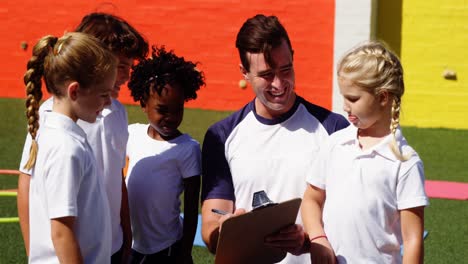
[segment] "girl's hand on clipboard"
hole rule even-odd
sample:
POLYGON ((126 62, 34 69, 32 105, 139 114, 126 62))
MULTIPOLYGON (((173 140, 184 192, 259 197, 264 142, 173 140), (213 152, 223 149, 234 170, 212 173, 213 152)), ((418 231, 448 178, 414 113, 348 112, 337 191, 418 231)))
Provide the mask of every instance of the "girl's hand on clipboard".
POLYGON ((295 225, 290 225, 273 234, 270 235, 265 238, 265 244, 269 246, 279 248, 290 253, 294 255, 299 255, 304 253, 304 245, 306 238, 306 236, 302 226, 297 224, 293 224, 295 225))

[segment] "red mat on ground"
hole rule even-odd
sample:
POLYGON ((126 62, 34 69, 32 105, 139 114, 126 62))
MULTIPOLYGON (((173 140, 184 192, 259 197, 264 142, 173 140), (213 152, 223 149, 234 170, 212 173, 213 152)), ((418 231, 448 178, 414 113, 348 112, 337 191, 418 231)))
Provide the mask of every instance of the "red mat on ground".
POLYGON ((450 199, 459 200, 468 200, 468 183, 456 182, 441 181, 425 180, 425 187, 426 193, 429 197, 434 198, 450 199))

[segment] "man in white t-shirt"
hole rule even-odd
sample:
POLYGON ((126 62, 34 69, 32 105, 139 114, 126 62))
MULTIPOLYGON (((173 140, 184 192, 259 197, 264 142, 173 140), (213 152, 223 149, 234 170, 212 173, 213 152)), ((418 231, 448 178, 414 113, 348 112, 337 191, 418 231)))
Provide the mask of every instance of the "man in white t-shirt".
MULTIPOLYGON (((312 162, 319 150, 322 142, 332 133, 349 125, 344 117, 307 101, 295 94, 295 77, 293 63, 293 52, 287 32, 275 16, 257 15, 244 23, 237 36, 236 44, 241 60, 240 70, 246 81, 250 83, 256 95, 255 99, 238 111, 210 127, 205 136, 202 153, 202 236, 210 251, 215 253, 220 225, 230 215, 221 217, 211 210, 219 209, 239 215, 244 210, 251 210, 253 192, 264 190, 274 202, 282 202, 293 198, 302 197, 306 187, 305 178, 312 162)), ((296 224, 281 230, 281 234, 266 237, 268 244, 291 253, 280 263, 310 263, 310 255, 295 256, 309 251, 309 240, 307 234, 303 231, 299 216, 296 224)))
MULTIPOLYGON (((103 110, 94 123, 88 123, 79 119, 78 123, 86 133, 87 138, 93 150, 97 163, 98 170, 103 174, 105 187, 111 212, 112 234, 112 263, 121 263, 125 262, 130 251, 132 238, 128 208, 128 200, 122 170, 125 165, 126 145, 128 137, 127 127, 128 123, 126 109, 117 99, 121 86, 128 81, 130 69, 135 59, 141 59, 146 57, 148 52, 148 44, 138 31, 122 19, 113 15, 102 13, 90 13, 84 17, 75 31, 93 35, 103 42, 119 59, 117 78, 112 95, 113 99, 111 104, 103 110)), ((20 166, 20 174, 18 184, 18 212, 23 238, 25 242, 26 252, 29 256, 29 193, 30 171, 23 168, 28 159, 31 142, 31 137, 27 135, 20 166)), ((40 124, 42 124, 44 113, 52 110, 53 97, 48 99, 40 106, 40 124)))

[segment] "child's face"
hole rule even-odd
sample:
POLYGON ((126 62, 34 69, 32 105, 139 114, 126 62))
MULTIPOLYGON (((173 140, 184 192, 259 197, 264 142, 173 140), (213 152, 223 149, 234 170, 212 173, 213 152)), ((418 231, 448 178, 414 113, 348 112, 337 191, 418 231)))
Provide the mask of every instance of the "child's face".
POLYGON ((183 90, 177 85, 171 85, 167 84, 162 91, 161 96, 156 92, 151 89, 150 96, 143 110, 147 115, 152 130, 148 134, 155 139, 160 140, 169 140, 180 135, 178 128, 182 121, 184 110, 184 99, 183 90))
POLYGON ((126 83, 129 79, 130 75, 130 70, 133 64, 134 60, 134 58, 121 55, 117 55, 119 61, 117 71, 117 77, 111 94, 112 98, 117 98, 119 94, 121 86, 126 83))
POLYGON ((111 94, 115 83, 116 77, 116 70, 100 83, 89 88, 85 89, 78 89, 77 96, 75 103, 75 111, 76 117, 85 121, 91 123, 95 122, 96 118, 106 105, 110 105, 111 101, 111 94))
POLYGON ((384 120, 387 121, 385 115, 388 110, 387 106, 387 101, 379 95, 376 95, 356 85, 350 80, 346 78, 340 77, 338 79, 339 88, 344 100, 343 110, 348 113, 348 120, 355 126, 361 129, 366 129, 375 126, 380 123, 383 123, 384 120))

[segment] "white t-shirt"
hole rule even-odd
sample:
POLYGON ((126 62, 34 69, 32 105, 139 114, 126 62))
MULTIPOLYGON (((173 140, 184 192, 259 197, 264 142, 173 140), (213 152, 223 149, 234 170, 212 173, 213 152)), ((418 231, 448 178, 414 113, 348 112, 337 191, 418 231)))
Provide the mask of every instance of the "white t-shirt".
POLYGON ((58 263, 58 261, 51 237, 51 219, 73 216, 75 217, 74 233, 79 245, 85 263, 109 263, 111 254, 111 234, 109 209, 107 199, 100 174, 96 167, 95 159, 86 138, 84 131, 69 118, 63 115, 53 112, 48 112, 37 137, 38 145, 38 151, 36 163, 32 170, 30 186, 29 202, 30 222, 30 250, 29 263, 58 263))
POLYGON ((338 131, 329 138, 329 145, 323 148, 307 178, 308 183, 326 191, 326 198, 323 211, 324 229, 340 263, 401 263, 400 245, 402 244, 401 225, 399 210, 428 205, 428 200, 424 188, 424 179, 423 164, 416 152, 410 147, 398 128, 396 135, 397 141, 404 155, 411 155, 407 161, 399 161, 390 148, 389 144, 392 139, 393 135, 389 135, 378 144, 367 150, 362 150, 357 139, 357 127, 351 126, 341 131, 338 131))
POLYGON ((106 189, 111 213, 112 231, 112 253, 117 252, 121 247, 123 243, 123 234, 120 214, 121 210, 122 190, 122 170, 125 166, 126 160, 126 146, 128 138, 128 119, 125 107, 114 98, 111 105, 105 108, 94 123, 90 123, 80 120, 77 123, 85 132, 95 155, 97 161, 98 169, 103 172, 104 185, 106 189))
MULTIPOLYGON (((90 123, 80 120, 76 123, 84 130, 87 135, 87 139, 91 146, 97 162, 97 166, 104 178, 104 183, 108 197, 111 214, 112 230, 112 253, 116 252, 121 248, 123 241, 123 234, 120 215, 122 189, 122 170, 125 166, 126 143, 128 138, 128 133, 127 129, 128 123, 127 113, 124 106, 114 98, 111 104, 103 110, 94 123, 90 123)), ((31 174, 31 172, 23 168, 29 157, 29 152, 31 144, 31 138, 29 133, 26 138, 19 170, 24 173, 31 174)), ((53 97, 42 103, 39 110, 40 128, 44 121, 45 117, 44 113, 52 111, 53 103, 53 97)))
MULTIPOLYGON (((234 201, 235 208, 243 208, 248 211, 252 209, 252 199, 255 192, 264 190, 272 201, 280 203, 294 198, 302 198, 306 185, 305 178, 322 144, 330 134, 349 125, 344 117, 316 105, 310 103, 298 96, 294 105, 290 110, 279 118, 271 119, 265 119, 256 113, 254 100, 235 113, 211 126, 205 136, 203 147, 203 160, 202 201, 209 199, 222 199, 234 201)), ((310 263, 310 254, 305 254, 298 256, 288 254, 280 263, 295 264, 310 263)), ((303 224, 299 212, 296 223, 303 224)))
POLYGON ((133 249, 144 254, 152 254, 166 248, 178 240, 182 238, 183 232, 182 220, 180 216, 180 203, 179 196, 184 190, 183 179, 201 174, 201 153, 199 143, 186 134, 180 136, 169 141, 157 141, 147 135, 149 124, 133 124, 128 127, 129 137, 127 148, 127 155, 129 159, 129 165, 126 180, 128 191, 131 221, 133 234, 133 249))

